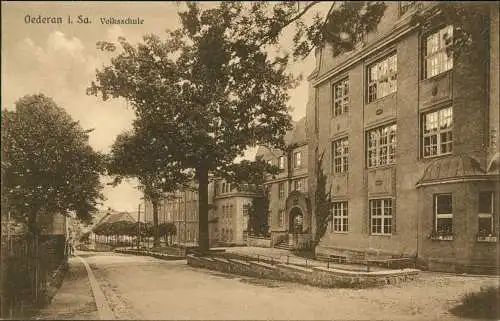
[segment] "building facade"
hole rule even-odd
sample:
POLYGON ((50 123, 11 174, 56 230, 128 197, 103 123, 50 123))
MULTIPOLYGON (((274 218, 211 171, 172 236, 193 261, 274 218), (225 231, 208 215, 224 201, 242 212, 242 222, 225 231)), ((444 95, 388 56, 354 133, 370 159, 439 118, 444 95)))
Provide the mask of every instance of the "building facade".
POLYGON ((264 184, 264 189, 269 201, 269 223, 271 238, 271 246, 281 246, 289 248, 301 248, 309 246, 312 239, 312 230, 311 199, 308 194, 308 170, 310 163, 306 134, 306 119, 305 117, 294 123, 294 128, 285 135, 285 144, 289 147, 286 151, 259 146, 255 158, 261 159, 272 165, 278 166, 281 172, 274 176, 268 175, 264 184))
MULTIPOLYGON (((212 178, 209 184, 209 234, 210 246, 241 245, 245 244, 248 221, 248 208, 252 202, 253 198, 261 196, 253 186, 243 185, 237 187, 220 179, 212 178)), ((177 191, 164 197, 159 207, 159 224, 169 222, 175 224, 177 233, 172 239, 174 244, 189 246, 197 246, 199 231, 199 210, 198 193, 194 183, 190 188, 177 191)), ((145 222, 153 223, 152 207, 150 202, 145 202, 145 222)))
POLYGON ((498 3, 492 4, 489 22, 490 37, 472 49, 482 59, 476 60, 465 54, 456 58, 448 54, 449 38, 453 36, 454 27, 443 25, 429 31, 410 25, 411 16, 418 10, 428 10, 435 4, 431 2, 387 2, 387 9, 376 31, 366 35, 365 42, 349 53, 333 56, 330 46, 316 51, 316 68, 310 76, 310 94, 307 110, 307 131, 309 158, 309 198, 313 199, 317 184, 315 177, 319 169, 327 175, 333 199, 330 225, 316 248, 317 256, 355 258, 414 257, 421 266, 435 270, 457 271, 470 266, 494 266, 498 265, 499 249, 498 126, 499 122, 498 53, 498 3), (317 169, 316 161, 322 152, 324 156, 323 168, 317 169))

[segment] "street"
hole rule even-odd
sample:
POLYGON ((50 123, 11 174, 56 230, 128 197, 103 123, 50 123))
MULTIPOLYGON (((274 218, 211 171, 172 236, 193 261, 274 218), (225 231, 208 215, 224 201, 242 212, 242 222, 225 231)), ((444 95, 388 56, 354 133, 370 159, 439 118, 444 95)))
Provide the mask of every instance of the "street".
POLYGON ((78 255, 89 264, 116 319, 295 319, 338 319, 449 320, 458 318, 447 311, 458 304, 462 295, 469 291, 478 291, 482 286, 498 284, 498 278, 481 276, 463 276, 423 272, 419 280, 415 282, 375 289, 323 289, 297 284, 229 275, 202 269, 196 269, 186 265, 186 261, 164 261, 149 257, 104 253, 79 252, 78 255))

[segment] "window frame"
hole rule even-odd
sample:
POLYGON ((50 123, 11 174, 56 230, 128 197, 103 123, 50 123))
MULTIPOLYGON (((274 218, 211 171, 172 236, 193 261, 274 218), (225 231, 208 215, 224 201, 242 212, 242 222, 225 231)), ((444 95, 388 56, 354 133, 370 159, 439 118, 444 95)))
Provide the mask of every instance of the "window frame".
MULTIPOLYGON (((394 227, 394 212, 395 208, 394 203, 394 198, 370 198, 369 201, 369 208, 370 230, 370 235, 379 236, 389 236, 393 235, 394 227), (379 206, 381 215, 373 215, 373 203, 379 201, 380 201, 380 208, 379 206), (380 219, 381 224, 380 225, 380 232, 374 232, 374 227, 373 220, 375 219, 380 219), (390 224, 385 224, 387 218, 390 220, 390 224), (389 232, 385 232, 385 227, 389 227, 389 232), (390 209, 390 215, 386 213, 387 209, 390 209), (386 203, 390 203, 390 207, 386 206, 386 203)), ((378 224, 375 226, 379 226, 378 224)))
POLYGON ((495 193, 492 191, 480 191, 478 197, 478 236, 492 236, 496 235, 496 232, 494 218, 495 200, 494 202, 495 197, 495 193), (490 200, 490 205, 489 212, 482 212, 481 209, 481 194, 489 194, 490 200), (480 219, 489 219, 490 221, 490 229, 489 233, 485 233, 481 232, 480 227, 480 222, 479 224, 480 219))
POLYGON ((452 105, 448 105, 448 106, 421 113, 420 119, 421 123, 421 130, 420 134, 421 142, 421 157, 425 159, 449 155, 453 155, 454 141, 454 109, 452 105), (430 130, 426 134, 427 116, 435 114, 434 120, 431 121, 435 124, 435 130, 430 130), (447 125, 446 129, 442 129, 442 118, 441 114, 447 110, 451 111, 446 116, 446 120, 451 119, 449 125, 447 125), (443 143, 443 134, 445 134, 448 140, 443 143), (447 152, 442 152, 443 148, 443 145, 446 145, 447 152), (434 145, 436 149, 435 154, 431 153, 434 145), (426 146, 426 138, 429 138, 429 144, 426 146), (426 155, 426 148, 429 147, 429 151, 426 155), (432 139, 435 135, 435 143, 433 143, 432 139))
POLYGON ((278 227, 284 227, 285 223, 285 210, 283 209, 279 209, 278 212, 278 227))
POLYGON ((448 56, 446 52, 447 48, 453 45, 453 37, 455 30, 454 25, 441 25, 441 26, 434 28, 422 36, 422 70, 421 74, 422 80, 432 79, 452 70, 454 66, 454 58, 452 52, 451 60, 448 56), (450 44, 444 45, 444 47, 440 44, 445 41, 441 37, 441 32, 446 29, 451 27, 452 40, 450 44), (428 64, 429 59, 437 56, 438 60, 436 64, 437 68, 437 72, 433 75, 428 74, 429 69, 428 64), (434 36, 437 35, 438 49, 432 52, 428 53, 429 38, 434 36), (447 59, 444 63, 440 60, 439 55, 443 53, 443 51, 447 59), (451 61, 451 66, 447 67, 450 62, 451 61), (446 68, 441 66, 446 65, 446 68))
POLYGON ((332 85, 332 98, 331 117, 337 117, 343 114, 348 113, 349 109, 350 100, 349 99, 349 77, 344 77, 344 78, 336 82, 332 85), (337 88, 340 90, 341 94, 340 96, 337 96, 337 88))
POLYGON ((298 151, 294 153, 294 168, 297 169, 302 167, 302 152, 300 151, 298 151))
POLYGON ((397 123, 391 123, 367 130, 365 135, 366 139, 365 155, 366 163, 366 168, 370 169, 382 167, 396 164, 397 134, 397 123), (374 146, 371 146, 372 143, 371 134, 375 132, 375 142, 374 146), (384 135, 385 130, 388 132, 384 135), (374 157, 372 157, 372 153, 374 153, 374 157), (376 161, 372 164, 372 160, 376 161), (386 142, 382 143, 384 139, 386 142), (385 147, 385 153, 383 152, 385 147))
POLYGON ((434 214, 433 233, 438 236, 453 236, 454 230, 454 225, 453 202, 453 194, 451 193, 440 193, 438 194, 434 194, 434 214), (451 213, 438 213, 438 201, 439 197, 443 197, 444 196, 449 196, 451 199, 451 213), (438 220, 441 219, 451 219, 451 231, 449 232, 444 232, 438 231, 438 220))
POLYGON ((332 158, 332 165, 333 173, 338 174, 347 173, 349 170, 349 137, 344 137, 331 142, 331 146, 332 158), (339 160, 340 162, 339 164, 340 170, 338 170, 336 161, 339 160), (340 154, 337 154, 337 147, 341 150, 340 154), (339 148, 336 144, 340 144, 339 148))
POLYGON ((404 15, 412 10, 416 9, 418 6, 419 5, 417 1, 400 1, 399 4, 399 15, 400 17, 404 15), (402 5, 405 4, 405 6, 402 5))
POLYGON ((280 156, 278 160, 278 163, 279 169, 285 169, 285 165, 286 159, 285 161, 285 156, 280 156))
MULTIPOLYGON (((366 103, 369 104, 388 96, 397 92, 398 84, 397 85, 398 71, 398 66, 397 51, 393 51, 379 59, 369 64, 366 68, 366 103), (379 84, 387 82, 388 85, 393 80, 393 90, 389 90, 379 96, 379 84), (382 67, 386 63, 386 71, 387 81, 380 81, 379 78, 382 78, 383 74, 379 76, 378 72, 382 67), (376 79, 372 79, 374 74, 372 71, 373 69, 377 69, 376 75, 376 79), (391 74, 390 66, 395 68, 391 74), (391 66, 391 58, 393 63, 391 66)), ((387 88, 391 88, 390 86, 387 88)))
POLYGON ((331 232, 338 233, 349 233, 349 201, 332 201, 331 218, 331 225, 330 223, 331 232), (335 206, 340 204, 340 208, 336 209, 335 206), (340 224, 336 224, 336 220, 340 220, 337 222, 340 224), (344 221, 347 220, 347 222, 344 221))
POLYGON ((279 183, 278 184, 278 199, 285 199, 285 193, 286 195, 285 187, 285 183, 281 182, 279 183))

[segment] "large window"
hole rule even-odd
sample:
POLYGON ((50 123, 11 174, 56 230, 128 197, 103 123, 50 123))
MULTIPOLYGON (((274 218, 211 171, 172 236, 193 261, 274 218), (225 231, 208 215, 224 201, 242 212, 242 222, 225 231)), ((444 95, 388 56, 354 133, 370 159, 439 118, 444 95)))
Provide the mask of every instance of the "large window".
POLYGON ((368 67, 368 103, 369 103, 386 96, 397 91, 397 56, 398 55, 394 54, 368 67))
POLYGON ((299 191, 303 191, 303 181, 302 179, 298 179, 294 181, 294 190, 299 191))
POLYGON ((333 93, 332 115, 337 116, 343 113, 348 112, 349 106, 349 79, 344 79, 334 84, 332 89, 333 93))
POLYGON ((335 173, 342 173, 348 171, 348 163, 349 153, 348 138, 345 138, 332 142, 332 150, 333 168, 335 173))
POLYGON ((285 212, 285 210, 279 210, 278 215, 278 226, 280 227, 284 226, 285 212))
POLYGON ((397 128, 396 124, 392 124, 387 126, 381 127, 368 131, 367 136, 367 163, 369 168, 395 163, 396 149, 396 132, 397 128))
POLYGON ((400 10, 400 15, 403 15, 410 10, 416 7, 417 7, 417 1, 401 1, 399 2, 400 10))
POLYGON ((301 152, 297 152, 295 153, 294 154, 294 168, 300 168, 302 165, 302 154, 301 152))
POLYGON ((284 199, 285 197, 285 184, 283 183, 279 183, 278 187, 279 191, 279 199, 284 199))
POLYGON ((374 199, 369 201, 370 214, 371 230, 371 234, 377 235, 388 235, 392 234, 392 226, 393 208, 393 204, 392 199, 374 199))
POLYGON ((426 37, 425 46, 425 50, 424 75, 426 79, 437 75, 453 68, 453 55, 450 47, 453 42, 453 26, 447 26, 426 37))
POLYGON ((347 227, 349 226, 348 221, 348 203, 349 202, 346 201, 342 202, 335 202, 333 203, 332 212, 333 218, 332 222, 333 227, 333 231, 338 232, 347 232, 349 228, 347 227))
POLYGON ((453 110, 451 106, 440 110, 424 114, 422 118, 422 131, 423 153, 423 157, 432 157, 452 153, 453 147, 453 110))
POLYGON ((284 169, 285 167, 285 156, 280 156, 279 159, 279 169, 284 169))
POLYGON ((494 201, 493 192, 481 192, 479 195, 478 223, 478 235, 483 236, 492 236, 494 233, 494 221, 493 217, 494 201))
POLYGON ((453 231, 453 217, 452 194, 440 194, 435 196, 435 233, 438 235, 452 235, 453 231))

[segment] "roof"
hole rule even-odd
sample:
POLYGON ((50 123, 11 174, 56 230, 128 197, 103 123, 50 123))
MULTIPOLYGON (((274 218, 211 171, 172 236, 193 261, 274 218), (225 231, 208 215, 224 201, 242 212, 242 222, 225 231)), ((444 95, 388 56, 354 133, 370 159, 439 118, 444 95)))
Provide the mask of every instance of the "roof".
POLYGON ((460 179, 480 176, 484 176, 485 172, 481 167, 477 160, 467 155, 455 155, 450 157, 440 158, 435 160, 428 165, 424 172, 419 184, 452 179, 460 179))
MULTIPOLYGON (((306 117, 302 117, 302 118, 295 122, 294 122, 293 126, 294 128, 285 134, 284 139, 286 145, 297 144, 303 144, 307 142, 306 131, 306 117)), ((269 153, 269 148, 264 146, 259 146, 256 153, 255 158, 259 158, 269 153)))
POLYGON ((120 221, 127 221, 135 223, 136 221, 131 215, 130 213, 126 212, 119 212, 115 213, 109 213, 100 220, 95 226, 100 225, 106 223, 114 223, 120 221))
POLYGON ((498 152, 494 154, 488 164, 487 171, 489 173, 498 172, 500 169, 500 152, 498 152))

